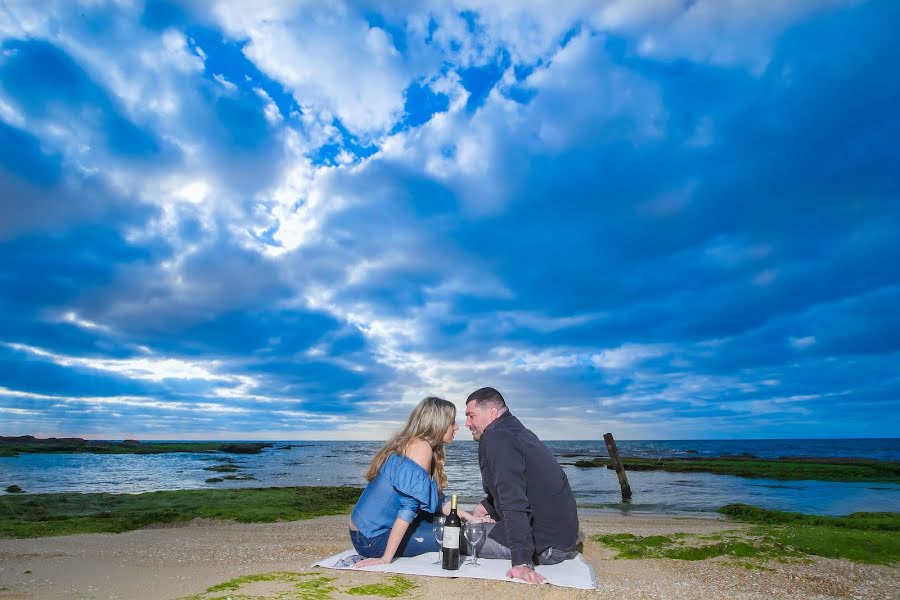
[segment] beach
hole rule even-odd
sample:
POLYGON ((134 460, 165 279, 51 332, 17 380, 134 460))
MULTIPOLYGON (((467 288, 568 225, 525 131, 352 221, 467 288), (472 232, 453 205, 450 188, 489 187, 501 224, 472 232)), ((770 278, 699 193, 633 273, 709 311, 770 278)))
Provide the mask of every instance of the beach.
MULTIPOLYGON (((247 524, 199 519, 175 526, 156 526, 118 534, 88 534, 28 539, 0 539, 0 600, 75 599, 172 600, 202 593, 210 587, 244 576, 280 572, 313 572, 332 579, 333 592, 324 597, 351 598, 344 591, 352 587, 383 582, 390 576, 379 573, 339 571, 310 567, 317 560, 351 548, 347 534, 347 514, 287 522, 247 524)), ((527 590, 530 598, 760 598, 896 598, 900 592, 900 571, 895 567, 872 565, 815 557, 784 562, 768 561, 764 569, 743 567, 721 558, 693 561, 666 559, 615 559, 616 552, 601 543, 587 539, 584 554, 596 573, 599 588, 589 591, 569 589, 544 585, 527 590)), ((616 533, 629 533, 640 536, 685 533, 708 535, 747 526, 726 519, 586 513, 581 515, 581 527, 586 537, 616 533)), ((408 576, 416 587, 404 595, 410 598, 467 597, 520 598, 526 591, 522 585, 509 582, 408 576)), ((283 581, 260 581, 241 588, 240 593, 272 598, 288 589, 283 581)))

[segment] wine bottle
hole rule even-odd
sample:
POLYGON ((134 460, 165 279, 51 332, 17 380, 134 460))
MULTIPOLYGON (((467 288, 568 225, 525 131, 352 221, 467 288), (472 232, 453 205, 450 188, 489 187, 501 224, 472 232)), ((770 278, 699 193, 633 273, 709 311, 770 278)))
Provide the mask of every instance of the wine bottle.
POLYGON ((460 566, 460 544, 461 522, 457 512, 457 496, 452 494, 451 501, 451 509, 449 515, 446 517, 444 527, 444 535, 442 545, 442 569, 451 570, 458 570, 460 566))

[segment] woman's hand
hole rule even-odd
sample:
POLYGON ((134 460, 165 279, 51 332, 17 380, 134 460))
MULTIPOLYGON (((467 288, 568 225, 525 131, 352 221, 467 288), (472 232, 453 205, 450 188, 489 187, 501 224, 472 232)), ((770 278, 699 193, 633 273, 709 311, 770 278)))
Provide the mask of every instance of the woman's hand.
POLYGON ((384 557, 379 557, 375 558, 370 558, 359 561, 353 564, 353 568, 360 568, 364 567, 381 565, 390 564, 391 560, 385 560, 384 557))
POLYGON ((488 524, 497 522, 493 518, 488 515, 482 516, 476 516, 473 514, 468 520, 468 522, 475 523, 488 523, 488 524))
MULTIPOLYGON (((468 522, 479 523, 494 523, 496 522, 483 507, 481 504, 477 504, 471 513, 460 508, 458 508, 458 513, 461 519, 468 522)), ((449 514, 449 510, 443 514, 449 514)))

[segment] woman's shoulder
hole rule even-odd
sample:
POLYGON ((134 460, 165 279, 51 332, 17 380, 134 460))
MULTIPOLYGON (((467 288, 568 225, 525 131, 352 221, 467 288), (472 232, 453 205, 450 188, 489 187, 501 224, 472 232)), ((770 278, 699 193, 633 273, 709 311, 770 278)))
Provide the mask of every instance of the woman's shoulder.
POLYGON ((423 468, 426 472, 430 471, 433 454, 431 446, 425 439, 417 438, 411 441, 407 446, 405 450, 405 456, 423 468))
POLYGON ((437 487, 430 474, 431 459, 424 460, 424 451, 431 453, 430 445, 425 441, 423 445, 415 442, 407 445, 404 453, 393 453, 385 464, 385 475, 393 488, 402 494, 416 499, 429 512, 434 512, 437 508, 440 497, 437 487))

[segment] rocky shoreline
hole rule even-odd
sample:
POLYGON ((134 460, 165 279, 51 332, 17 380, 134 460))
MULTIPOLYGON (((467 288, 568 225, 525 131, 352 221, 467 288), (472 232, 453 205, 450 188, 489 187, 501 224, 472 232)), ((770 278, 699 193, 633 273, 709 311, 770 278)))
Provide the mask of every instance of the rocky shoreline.
MULTIPOLYGON (((654 458, 627 456, 621 459, 623 467, 628 471, 701 472, 744 477, 789 480, 813 480, 847 482, 861 481, 870 482, 900 483, 900 462, 860 458, 844 458, 780 457, 772 459, 759 458, 753 455, 736 455, 715 457, 666 457, 654 458)), ((565 463, 580 468, 614 468, 608 456, 565 463)))
POLYGON ((273 443, 257 443, 243 442, 233 443, 211 442, 143 442, 136 440, 111 441, 89 440, 81 438, 38 438, 28 435, 23 436, 0 436, 0 457, 11 457, 23 453, 88 453, 111 454, 151 454, 181 452, 218 452, 234 454, 259 454, 264 448, 273 447, 273 443))

